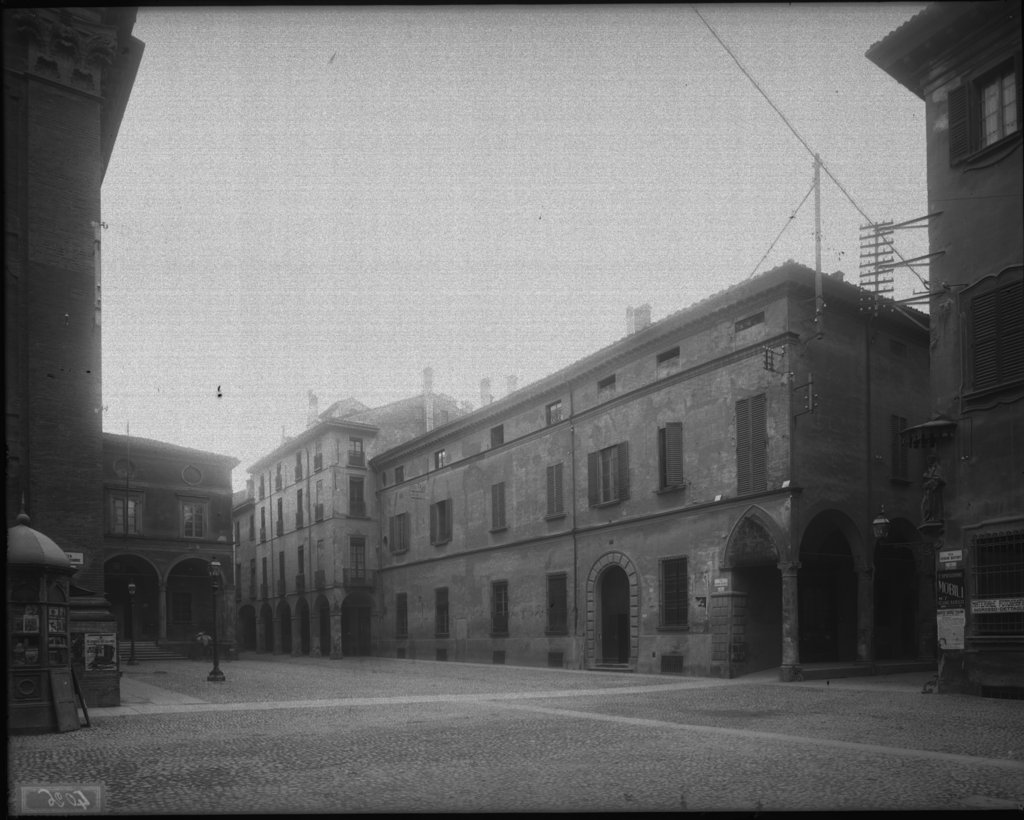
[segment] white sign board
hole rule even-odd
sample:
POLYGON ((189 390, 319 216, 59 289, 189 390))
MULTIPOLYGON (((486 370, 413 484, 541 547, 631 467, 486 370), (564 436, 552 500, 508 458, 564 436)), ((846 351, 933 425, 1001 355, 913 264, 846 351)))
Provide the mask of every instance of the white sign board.
POLYGON ((964 649, 965 609, 945 609, 936 611, 937 634, 940 650, 964 649))
POLYGON ((76 567, 80 567, 84 565, 84 552, 74 552, 64 551, 71 565, 76 567))

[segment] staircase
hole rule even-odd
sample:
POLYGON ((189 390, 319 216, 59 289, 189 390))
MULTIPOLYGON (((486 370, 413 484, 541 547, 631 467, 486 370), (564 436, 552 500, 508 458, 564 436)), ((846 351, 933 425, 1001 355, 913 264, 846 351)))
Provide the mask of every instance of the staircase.
MULTIPOLYGON (((139 662, 144 662, 178 660, 188 660, 187 656, 168 648, 159 645, 153 641, 135 641, 135 659, 139 662)), ((119 662, 121 666, 125 665, 131 655, 131 641, 119 641, 118 650, 119 662)))

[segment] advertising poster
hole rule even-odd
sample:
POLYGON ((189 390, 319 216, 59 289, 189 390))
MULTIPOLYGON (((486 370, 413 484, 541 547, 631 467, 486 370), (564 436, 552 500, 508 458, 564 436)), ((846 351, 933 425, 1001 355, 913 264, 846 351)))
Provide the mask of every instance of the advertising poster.
POLYGON ((954 609, 963 611, 965 604, 965 591, 964 572, 961 568, 957 570, 940 570, 937 574, 937 609, 954 609))
POLYGON ((947 650, 964 649, 965 609, 948 609, 938 610, 936 614, 938 643, 940 649, 947 650))
POLYGON ((85 665, 86 671, 93 671, 116 670, 118 666, 116 633, 107 633, 103 634, 85 634, 85 665))

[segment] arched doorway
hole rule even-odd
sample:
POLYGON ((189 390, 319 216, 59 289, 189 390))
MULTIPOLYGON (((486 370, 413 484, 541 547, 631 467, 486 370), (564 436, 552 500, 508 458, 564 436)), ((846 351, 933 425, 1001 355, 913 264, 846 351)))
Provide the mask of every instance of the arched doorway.
POLYGON ((265 603, 261 606, 260 613, 260 617, 262 628, 262 636, 263 640, 262 651, 269 652, 274 652, 274 633, 273 612, 269 604, 265 603))
POLYGON ((287 602, 281 601, 278 606, 279 633, 280 637, 279 647, 282 654, 291 654, 292 650, 291 621, 291 612, 287 602))
POLYGON ((145 559, 134 555, 126 554, 111 557, 104 564, 104 588, 116 620, 119 640, 128 642, 133 636, 136 641, 156 641, 160 640, 159 627, 159 578, 156 569, 145 559), (134 608, 129 588, 131 583, 135 583, 134 608), (134 624, 131 618, 134 610, 134 624))
POLYGON ((918 574, 914 553, 919 537, 916 528, 904 519, 895 519, 891 522, 889 536, 876 544, 873 557, 874 571, 874 641, 875 659, 889 660, 917 658, 919 638, 918 632, 919 606, 918 574))
POLYGON ((319 596, 316 603, 316 608, 318 624, 318 637, 320 654, 325 657, 329 656, 332 648, 330 623, 331 621, 329 604, 323 596, 319 596))
POLYGON ((299 650, 302 655, 310 655, 311 630, 309 605, 304 598, 299 598, 296 604, 296 617, 298 621, 299 635, 299 650))
POLYGON ((630 659, 630 616, 629 607, 630 593, 628 577, 622 567, 614 565, 607 568, 602 574, 599 581, 598 607, 600 614, 600 630, 598 663, 602 665, 615 664, 628 664, 630 659))
POLYGON ((203 631, 213 635, 214 629, 213 620, 214 616, 213 593, 210 580, 208 559, 188 558, 175 565, 169 572, 166 585, 167 627, 167 640, 174 642, 192 642, 197 632, 203 631))
POLYGON ((856 539, 856 530, 846 516, 837 511, 828 511, 815 517, 805 531, 800 548, 798 577, 799 623, 799 654, 801 662, 844 662, 857 660, 857 580, 851 540, 856 539))
POLYGON ((243 651, 257 651, 257 634, 256 613, 254 607, 250 605, 245 605, 238 610, 238 620, 240 636, 240 644, 243 651))
MULTIPOLYGON (((755 507, 748 511, 732 530, 721 567, 732 571, 733 617, 740 615, 743 628, 735 631, 742 636, 742 649, 738 652, 734 634, 729 641, 732 651, 718 660, 730 663, 730 674, 746 674, 780 666, 782 661, 782 580, 778 565, 780 559, 776 541, 770 532, 777 529, 766 512, 755 507), (742 608, 737 610, 737 597, 742 603, 742 608)), ((716 623, 713 630, 720 626, 716 623)))
POLYGON ((342 604, 341 613, 342 653, 346 656, 365 656, 371 654, 371 623, 372 601, 366 592, 355 592, 346 597, 342 604))

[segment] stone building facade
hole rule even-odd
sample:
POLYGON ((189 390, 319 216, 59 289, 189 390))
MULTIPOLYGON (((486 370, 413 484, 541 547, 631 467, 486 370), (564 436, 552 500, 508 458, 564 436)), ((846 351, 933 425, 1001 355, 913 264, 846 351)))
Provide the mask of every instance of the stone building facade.
POLYGON ((935 3, 870 48, 867 56, 924 102, 928 163, 930 267, 931 357, 930 397, 926 411, 914 419, 906 435, 910 445, 927 455, 932 491, 915 522, 934 544, 939 580, 940 691, 1024 697, 1024 268, 1024 227, 1021 92, 1022 73, 1021 2, 935 3))
POLYGON ((367 544, 379 574, 369 595, 373 652, 399 657, 731 676, 779 666, 784 680, 799 676, 802 662, 934 658, 934 567, 914 525, 921 496, 919 458, 902 444, 898 431, 927 410, 928 340, 926 318, 911 311, 865 312, 860 289, 791 262, 652 324, 632 321, 627 337, 552 375, 372 458, 379 540, 367 544), (892 525, 885 541, 875 539, 871 523, 883 508, 892 525))

